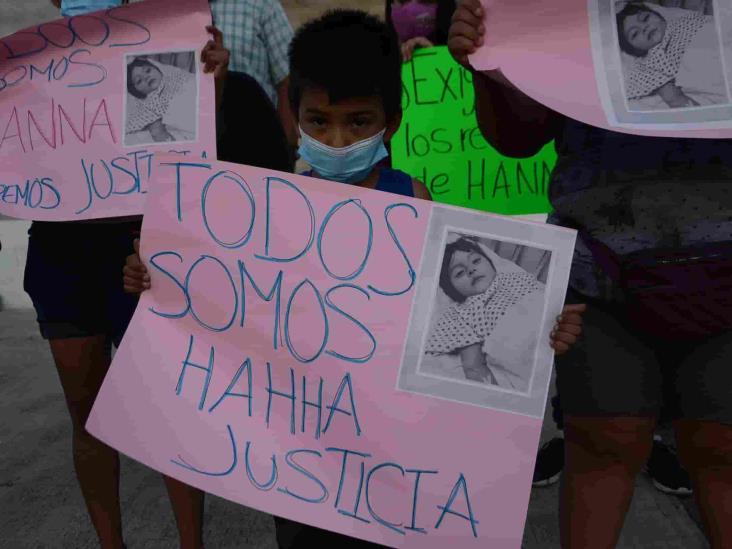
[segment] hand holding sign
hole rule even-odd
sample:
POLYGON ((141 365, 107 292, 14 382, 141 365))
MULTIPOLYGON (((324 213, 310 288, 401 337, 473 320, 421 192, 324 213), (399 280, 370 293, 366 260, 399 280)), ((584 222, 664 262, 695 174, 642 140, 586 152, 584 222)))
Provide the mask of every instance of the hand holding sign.
POLYGON ((448 48, 455 59, 467 69, 471 68, 467 57, 474 53, 484 42, 485 27, 483 23, 484 11, 479 0, 462 0, 457 7, 453 15, 448 37, 448 48))
MULTIPOLYGON (((468 70, 472 69, 467 56, 474 54, 478 48, 484 44, 485 37, 484 12, 479 0, 464 0, 458 6, 453 17, 453 22, 450 28, 448 40, 448 48, 455 59, 468 70)), ((496 69, 482 73, 493 80, 511 89, 519 91, 511 82, 506 79, 500 69, 496 69)))
POLYGON ((208 41, 201 52, 201 62, 204 63, 203 73, 213 73, 216 80, 219 80, 225 77, 228 68, 230 53, 223 45, 223 36, 220 30, 213 25, 206 26, 206 29, 214 38, 208 41))
POLYGON ((134 294, 138 294, 150 288, 150 277, 146 267, 140 257, 140 238, 134 240, 134 253, 130 255, 126 258, 126 263, 123 269, 123 284, 125 292, 134 294))
POLYGON ((416 37, 408 40, 402 43, 401 48, 403 60, 406 62, 411 60, 414 50, 421 47, 431 47, 434 45, 427 38, 423 37, 416 37))
POLYGON ((583 317, 582 316, 586 310, 586 304, 573 304, 564 306, 562 313, 557 319, 557 321, 550 335, 551 339, 551 345, 557 356, 563 354, 569 350, 577 341, 582 332, 583 317))
POLYGON ((216 105, 222 104, 223 96, 224 81, 227 73, 230 56, 230 52, 223 46, 223 35, 220 30, 213 25, 209 25, 205 29, 213 35, 213 39, 208 41, 201 53, 201 60, 204 64, 203 73, 209 73, 213 72, 215 81, 216 105))

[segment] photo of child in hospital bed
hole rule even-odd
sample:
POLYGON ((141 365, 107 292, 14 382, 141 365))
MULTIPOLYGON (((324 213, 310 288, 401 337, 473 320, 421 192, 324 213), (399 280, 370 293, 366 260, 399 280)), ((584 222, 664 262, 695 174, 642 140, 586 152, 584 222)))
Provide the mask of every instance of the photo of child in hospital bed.
POLYGON ((197 88, 195 55, 193 51, 128 56, 126 60, 125 90, 126 94, 125 119, 125 137, 124 142, 126 146, 135 146, 160 142, 182 142, 195 140, 197 127, 197 88))
POLYGON ((623 0, 615 2, 615 22, 628 109, 632 111, 650 111, 664 109, 693 108, 730 103, 725 77, 720 41, 715 22, 712 2, 700 0, 690 2, 659 0, 645 2, 623 0))
POLYGON ((511 392, 528 393, 534 368, 535 354, 545 303, 545 283, 551 255, 550 251, 454 232, 448 232, 427 338, 419 366, 420 373, 432 376, 497 387, 511 392))

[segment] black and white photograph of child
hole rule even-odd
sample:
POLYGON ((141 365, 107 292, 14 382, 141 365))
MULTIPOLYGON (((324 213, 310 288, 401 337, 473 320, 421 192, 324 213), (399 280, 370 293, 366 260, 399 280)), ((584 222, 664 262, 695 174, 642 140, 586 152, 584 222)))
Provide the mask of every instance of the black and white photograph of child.
POLYGON ((545 303, 545 287, 551 256, 548 250, 448 230, 429 322, 418 370, 419 374, 525 394, 529 391, 534 368, 536 351, 545 303))
POLYGON ((194 51, 128 55, 125 60, 125 135, 124 142, 126 146, 134 146, 164 142, 180 142, 195 141, 197 133, 198 104, 197 65, 194 51))
POLYGON ((696 109, 729 104, 730 100, 725 74, 725 66, 713 0, 599 0, 613 3, 615 17, 602 23, 615 26, 616 45, 620 58, 627 110, 637 112, 676 109, 696 109))

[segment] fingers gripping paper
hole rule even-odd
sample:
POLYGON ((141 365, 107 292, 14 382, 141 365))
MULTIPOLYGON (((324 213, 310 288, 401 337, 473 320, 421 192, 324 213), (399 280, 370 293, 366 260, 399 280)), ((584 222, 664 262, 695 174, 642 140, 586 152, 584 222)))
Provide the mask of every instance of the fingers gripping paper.
POLYGON ((634 1, 618 0, 562 0, 558 2, 494 0, 483 0, 486 16, 485 45, 469 58, 475 68, 483 71, 500 69, 507 78, 529 96, 562 114, 594 126, 643 135, 709 138, 732 138, 732 4, 726 1, 682 2, 667 0, 634 1))

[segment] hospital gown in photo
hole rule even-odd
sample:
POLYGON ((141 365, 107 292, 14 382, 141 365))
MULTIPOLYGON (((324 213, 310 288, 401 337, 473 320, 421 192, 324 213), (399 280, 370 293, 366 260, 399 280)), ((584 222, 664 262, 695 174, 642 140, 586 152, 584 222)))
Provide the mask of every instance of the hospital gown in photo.
POLYGON ((645 57, 632 59, 630 66, 626 68, 626 92, 628 99, 639 99, 653 94, 662 86, 670 82, 682 88, 685 92, 707 94, 707 98, 697 102, 701 104, 722 102, 726 97, 726 90, 716 30, 713 17, 694 12, 678 17, 669 17, 663 12, 667 22, 666 32, 661 42, 649 51, 645 57))
POLYGON ((537 281, 535 277, 525 272, 498 272, 490 287, 483 293, 467 298, 463 303, 451 305, 440 317, 429 336, 425 349, 426 353, 435 355, 456 353, 467 346, 480 343, 487 360, 487 365, 500 387, 525 391, 528 386, 529 377, 525 372, 532 364, 525 364, 535 342, 538 315, 543 305, 543 284, 537 281), (500 330, 501 341, 490 342, 491 336, 500 330), (492 352, 493 342, 502 347, 500 354, 492 352), (515 347, 505 340, 516 334, 515 347), (510 326, 503 326, 507 321, 510 326))

